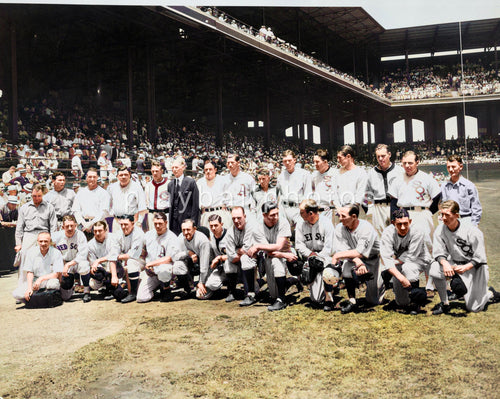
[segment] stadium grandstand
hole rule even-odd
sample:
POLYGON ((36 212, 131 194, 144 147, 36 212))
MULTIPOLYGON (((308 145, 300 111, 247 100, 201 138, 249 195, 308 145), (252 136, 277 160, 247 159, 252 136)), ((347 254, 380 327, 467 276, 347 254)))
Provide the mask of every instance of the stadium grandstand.
POLYGON ((83 151, 84 167, 96 161, 99 149, 109 140, 117 149, 116 159, 166 157, 181 153, 186 156, 222 157, 235 149, 253 160, 276 161, 283 148, 292 148, 300 152, 303 164, 310 162, 314 149, 320 146, 332 151, 344 144, 355 144, 362 160, 371 163, 372 144, 383 142, 394 146, 397 152, 418 146, 425 158, 434 161, 454 152, 473 158, 496 160, 498 156, 500 88, 497 45, 500 41, 500 19, 493 19, 386 30, 361 7, 173 7, 29 5, 1 4, 0 9, 0 79, 2 83, 0 103, 0 126, 4 167, 27 148, 45 167, 52 156, 66 166, 74 144, 83 151))

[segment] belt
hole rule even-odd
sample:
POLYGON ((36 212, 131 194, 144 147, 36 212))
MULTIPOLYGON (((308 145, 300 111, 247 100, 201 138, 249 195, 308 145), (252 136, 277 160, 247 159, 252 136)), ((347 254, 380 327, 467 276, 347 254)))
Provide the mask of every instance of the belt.
POLYGON ((286 206, 293 207, 298 206, 298 204, 294 202, 290 201, 283 201, 282 203, 286 206))
POLYGON ((422 211, 430 209, 426 207, 417 206, 415 207, 404 207, 405 210, 409 210, 414 211, 412 210, 422 211))
POLYGON ((212 212, 217 211, 222 209, 222 208, 220 205, 219 207, 207 208, 202 208, 202 212, 212 212))
POLYGON ((466 214, 460 214, 460 217, 463 217, 461 218, 466 217, 470 217, 473 215, 470 213, 466 214))
POLYGON ((449 263, 459 265, 464 265, 469 263, 472 261, 452 261, 449 263))
POLYGON ((64 216, 57 216, 57 220, 60 221, 62 221, 64 216))
POLYGON ((169 213, 170 208, 167 208, 163 209, 148 209, 149 212, 160 212, 169 213))
POLYGON ((377 204, 382 204, 389 205, 390 203, 390 201, 385 199, 383 200, 374 200, 374 203, 377 204))

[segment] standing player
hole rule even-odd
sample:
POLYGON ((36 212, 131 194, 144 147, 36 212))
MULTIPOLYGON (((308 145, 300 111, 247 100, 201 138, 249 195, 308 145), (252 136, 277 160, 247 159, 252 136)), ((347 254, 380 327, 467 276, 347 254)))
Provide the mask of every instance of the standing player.
MULTIPOLYGON (((418 155, 411 151, 406 151, 402 157, 402 162, 405 173, 401 176, 395 179, 393 185, 388 189, 391 196, 391 210, 392 212, 398 208, 404 208, 409 211, 409 215, 413 222, 414 226, 423 231, 425 235, 428 247, 431 248, 432 242, 432 235, 434 231, 434 225, 432 214, 438 210, 438 206, 441 196, 441 190, 436 180, 429 174, 418 169, 419 159, 418 155)), ((434 297, 434 287, 432 283, 432 278, 428 278, 426 287, 429 297, 434 297)))
POLYGON ((285 168, 278 177, 276 190, 279 196, 280 207, 289 224, 294 228, 296 223, 300 221, 299 203, 312 194, 312 179, 310 173, 303 169, 296 167, 297 158, 294 152, 290 150, 286 150, 283 154, 282 161, 285 168))
POLYGON ((63 217, 72 213, 72 208, 75 197, 75 191, 65 188, 66 178, 62 172, 56 172, 53 176, 54 184, 54 188, 45 195, 45 200, 53 205, 55 209, 58 222, 61 224, 63 217))
POLYGON ((224 224, 230 225, 231 221, 230 212, 223 208, 223 194, 224 178, 216 174, 217 172, 217 168, 213 162, 210 161, 205 163, 203 170, 204 170, 204 177, 200 178, 197 182, 199 192, 201 217, 200 225, 208 228, 209 224, 209 219, 211 215, 216 214, 220 216, 223 220, 224 224))
POLYGON ((270 201, 276 203, 278 197, 277 192, 275 187, 270 187, 270 177, 269 170, 265 168, 261 168, 257 171, 258 185, 252 193, 252 195, 256 203, 256 217, 258 222, 260 223, 263 221, 262 212, 260 212, 264 203, 270 201))
POLYGON ((144 191, 141 185, 137 182, 131 180, 131 174, 127 167, 122 166, 118 169, 117 182, 110 184, 111 185, 107 188, 111 198, 111 211, 114 217, 112 232, 120 232, 120 226, 118 220, 125 215, 133 215, 135 224, 141 228, 143 219, 147 211, 144 191))
MULTIPOLYGON (((323 262, 324 266, 328 265, 333 253, 332 247, 334 234, 334 229, 330 218, 320 214, 318 204, 313 199, 307 199, 302 201, 299 208, 302 220, 297 225, 295 246, 297 253, 305 259, 312 257, 316 257, 323 262)), ((333 310, 333 286, 329 284, 324 283, 322 273, 318 273, 309 287, 311 301, 316 304, 324 303, 324 310, 329 311, 333 310)))
POLYGON ((227 167, 230 173, 224 176, 224 198, 223 202, 230 211, 234 208, 238 206, 243 208, 247 217, 250 216, 249 211, 254 208, 253 203, 252 193, 255 189, 256 184, 254 178, 245 172, 241 171, 240 166, 240 157, 236 154, 229 154, 227 160, 227 167))
POLYGON ((156 161, 152 161, 151 168, 152 180, 146 184, 145 191, 146 205, 148 209, 148 228, 150 231, 153 227, 153 216, 155 212, 163 212, 167 214, 169 213, 170 201, 168 190, 168 179, 163 176, 163 168, 160 162, 156 161))
POLYGON ((330 166, 329 161, 329 155, 326 149, 318 149, 314 158, 314 164, 316 169, 313 173, 312 178, 312 187, 314 191, 314 197, 319 208, 323 209, 322 214, 333 222, 335 205, 335 195, 336 181, 338 173, 338 170, 330 166))
POLYGON ((451 178, 441 186, 442 201, 453 200, 459 204, 460 210, 460 220, 463 222, 469 222, 478 227, 482 213, 482 209, 477 190, 474 184, 469 180, 460 175, 463 168, 463 162, 461 157, 457 155, 451 155, 447 161, 447 169, 451 178))
POLYGON ((378 144, 375 150, 375 153, 378 165, 368 171, 368 175, 366 191, 367 200, 372 203, 369 212, 372 216, 372 223, 380 237, 385 227, 391 224, 390 215, 390 206, 391 198, 389 192, 390 187, 396 178, 403 176, 404 172, 402 167, 391 162, 391 151, 390 153, 386 144, 378 144))
POLYGON ((357 309, 357 305, 355 292, 357 284, 355 280, 366 281, 366 301, 372 305, 376 305, 380 303, 383 298, 384 292, 382 281, 379 271, 379 251, 380 245, 377 233, 371 224, 364 220, 359 220, 359 206, 356 204, 352 204, 339 209, 340 224, 336 226, 334 234, 334 241, 333 246, 336 252, 332 258, 331 263, 335 265, 343 260, 342 273, 349 298, 349 302, 340 309, 343 314, 351 312, 357 309))
POLYGON ((355 165, 354 149, 350 146, 344 145, 337 154, 337 161, 340 166, 336 181, 336 196, 337 194, 336 205, 337 209, 345 206, 349 204, 356 204, 361 207, 364 203, 367 180, 367 175, 364 169, 355 165))
MULTIPOLYGON (((438 226, 434 235, 433 248, 433 256, 440 267, 431 271, 431 277, 451 278, 457 274, 467 289, 464 298, 466 309, 471 312, 478 312, 484 309, 489 299, 497 299, 494 290, 489 291, 487 286, 489 277, 483 234, 478 228, 469 223, 461 223, 459 219, 460 215, 459 204, 451 199, 440 204, 440 212, 443 223, 438 226)), ((433 314, 438 315, 450 311, 447 297, 434 309, 433 314)), ((453 280, 451 284, 453 290, 453 280)))
POLYGON ((52 239, 56 248, 60 251, 63 257, 64 265, 61 282, 61 295, 63 300, 69 300, 73 294, 74 290, 75 274, 79 274, 83 283, 84 291, 83 302, 86 303, 91 301, 89 281, 90 281, 90 265, 88 259, 88 243, 84 233, 77 229, 77 223, 75 217, 71 215, 65 215, 62 221, 62 230, 56 232, 52 235, 52 239))
POLYGON ((77 221, 83 228, 88 240, 92 238, 92 226, 98 221, 104 220, 110 211, 110 197, 107 191, 98 185, 98 174, 96 168, 89 168, 86 177, 87 187, 79 189, 72 206, 72 211, 77 221))

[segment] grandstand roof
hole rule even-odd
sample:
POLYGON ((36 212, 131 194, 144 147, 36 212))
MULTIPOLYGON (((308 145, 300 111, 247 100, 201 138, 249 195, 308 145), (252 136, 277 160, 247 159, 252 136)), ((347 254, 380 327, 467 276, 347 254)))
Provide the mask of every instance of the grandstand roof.
MULTIPOLYGON (((410 54, 444 51, 459 50, 460 46, 459 22, 455 23, 450 23, 407 28, 386 30, 386 31, 368 39, 367 42, 372 43, 377 49, 380 56, 391 56, 404 54, 405 50, 410 54)), ((500 44, 500 19, 493 19, 474 21, 466 21, 461 24, 462 42, 463 49, 467 49, 493 47, 500 44)))

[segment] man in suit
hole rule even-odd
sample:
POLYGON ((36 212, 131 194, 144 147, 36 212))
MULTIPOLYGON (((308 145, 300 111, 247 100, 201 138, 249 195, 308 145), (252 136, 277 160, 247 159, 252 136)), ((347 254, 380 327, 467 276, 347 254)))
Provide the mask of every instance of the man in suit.
POLYGON ((197 226, 199 223, 199 195, 198 188, 194 179, 184 175, 186 164, 184 158, 177 158, 172 165, 172 170, 174 177, 168 185, 168 190, 170 197, 170 206, 169 221, 170 229, 178 236, 181 232, 181 224, 186 219, 190 219, 194 221, 197 226))

